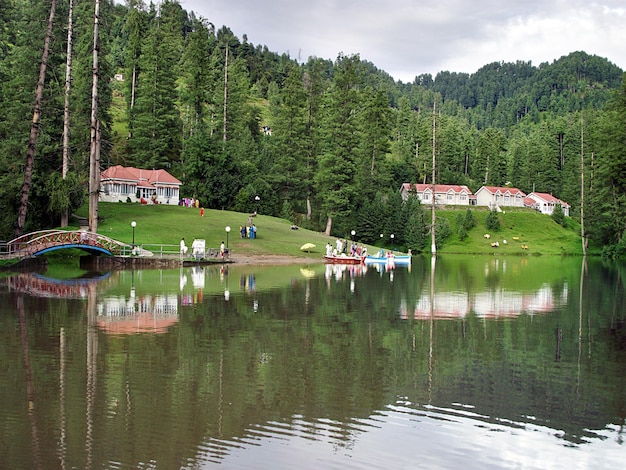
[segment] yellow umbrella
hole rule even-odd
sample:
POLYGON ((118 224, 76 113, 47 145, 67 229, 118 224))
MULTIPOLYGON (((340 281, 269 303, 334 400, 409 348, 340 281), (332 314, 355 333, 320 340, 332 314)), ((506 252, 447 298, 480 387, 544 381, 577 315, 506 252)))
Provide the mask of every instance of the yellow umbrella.
POLYGON ((312 243, 306 243, 300 247, 300 250, 303 251, 310 252, 314 247, 315 249, 316 245, 312 243))

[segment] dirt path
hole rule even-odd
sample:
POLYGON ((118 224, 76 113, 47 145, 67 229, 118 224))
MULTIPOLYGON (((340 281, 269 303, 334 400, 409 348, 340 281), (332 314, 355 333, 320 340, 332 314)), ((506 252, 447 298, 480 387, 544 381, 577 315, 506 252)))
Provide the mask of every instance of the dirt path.
POLYGON ((323 263, 324 261, 323 257, 315 258, 302 257, 285 255, 262 255, 242 253, 233 253, 231 258, 234 263, 239 264, 271 265, 298 264, 314 264, 323 263))

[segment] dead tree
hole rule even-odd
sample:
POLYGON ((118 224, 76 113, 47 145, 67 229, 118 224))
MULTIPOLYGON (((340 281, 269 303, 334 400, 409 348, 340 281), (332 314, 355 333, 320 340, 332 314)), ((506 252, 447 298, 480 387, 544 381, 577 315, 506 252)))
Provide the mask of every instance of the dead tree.
POLYGON ((49 50, 53 27, 56 5, 56 0, 51 0, 50 12, 47 29, 44 41, 44 45, 36 91, 33 116, 31 126, 28 144, 24 173, 24 178, 21 193, 21 197, 15 234, 16 237, 23 235, 27 213, 30 190, 31 189, 35 150, 40 127, 41 113, 41 108, 49 50))

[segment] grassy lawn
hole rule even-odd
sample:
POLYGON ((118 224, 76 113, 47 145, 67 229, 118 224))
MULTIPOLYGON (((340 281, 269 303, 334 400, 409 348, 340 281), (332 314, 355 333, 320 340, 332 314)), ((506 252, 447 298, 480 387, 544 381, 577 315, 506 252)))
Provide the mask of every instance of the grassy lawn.
MULTIPOLYGON (((100 224, 97 231, 114 239, 130 243, 132 239, 131 221, 136 221, 135 240, 136 244, 169 244, 177 246, 183 236, 189 247, 194 238, 205 239, 207 248, 217 248, 222 241, 226 241, 226 226, 232 227, 227 242, 234 253, 243 252, 255 255, 266 254, 277 254, 318 258, 324 253, 327 241, 334 245, 335 237, 327 237, 321 233, 302 229, 292 230, 290 221, 260 214, 252 219, 257 228, 257 238, 253 240, 240 238, 239 227, 248 223, 248 214, 229 211, 207 210, 201 218, 199 209, 165 205, 146 205, 122 203, 99 203, 100 224), (310 253, 302 252, 299 247, 308 242, 316 244, 316 248, 310 253)), ((488 240, 483 236, 489 232, 485 227, 486 210, 472 209, 476 222, 476 227, 470 231, 467 238, 461 242, 456 234, 456 218, 459 213, 465 214, 466 209, 437 211, 437 217, 446 217, 449 221, 453 233, 437 253, 490 254, 581 255, 580 228, 574 220, 569 220, 569 227, 565 229, 554 222, 550 217, 531 210, 517 210, 500 213, 501 231, 491 233, 488 240), (490 247, 495 240, 501 245, 497 248, 490 247), (527 245, 527 249, 522 249, 521 245, 527 245)), ((77 214, 86 217, 89 213, 86 205, 77 214)), ((377 252, 376 247, 368 247, 369 252, 377 252)))
MULTIPOLYGON (((261 215, 251 218, 257 229, 257 239, 242 239, 239 232, 240 226, 248 224, 248 214, 236 212, 205 209, 204 217, 200 217, 200 209, 166 205, 147 205, 120 203, 99 203, 99 233, 120 241, 131 243, 132 239, 131 221, 136 221, 135 234, 135 243, 139 245, 154 244, 169 244, 178 246, 181 238, 185 238, 186 243, 189 247, 195 238, 206 240, 206 248, 218 248, 222 241, 228 241, 229 248, 235 253, 242 252, 253 254, 276 254, 319 258, 324 253, 327 242, 334 243, 335 238, 304 229, 292 230, 290 222, 282 219, 261 215), (306 243, 313 243, 317 247, 309 253, 299 250, 306 243), (228 225, 231 229, 228 238, 225 229, 228 225)), ((85 205, 77 214, 84 217, 88 216, 88 209, 85 205)), ((71 227, 77 229, 78 225, 71 227)))
MULTIPOLYGON (((455 253, 478 254, 486 253, 507 254, 582 255, 582 249, 580 235, 580 225, 570 218, 566 229, 554 222, 551 217, 530 209, 506 211, 499 214, 501 229, 496 232, 488 230, 485 225, 485 220, 488 214, 488 210, 472 209, 477 225, 468 234, 466 240, 460 241, 457 235, 456 217, 460 213, 465 214, 465 210, 444 210, 437 213, 437 217, 444 217, 448 219, 453 233, 441 249, 441 253, 455 253), (491 242, 499 241, 499 247, 495 248, 491 247, 491 242), (484 234, 490 234, 490 239, 485 238, 484 234), (522 245, 528 246, 523 250, 522 245)), ((595 250, 595 254, 599 254, 599 250, 595 250)))

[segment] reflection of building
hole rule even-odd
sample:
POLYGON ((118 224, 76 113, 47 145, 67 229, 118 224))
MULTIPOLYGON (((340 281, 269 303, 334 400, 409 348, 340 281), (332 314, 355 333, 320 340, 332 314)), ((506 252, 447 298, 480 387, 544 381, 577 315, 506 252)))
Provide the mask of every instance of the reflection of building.
POLYGON ((405 306, 401 312, 401 318, 406 319, 410 318, 417 319, 428 319, 431 315, 437 319, 463 318, 473 312, 476 317, 483 318, 506 318, 515 317, 523 314, 546 313, 554 310, 567 302, 567 286, 564 287, 560 295, 556 295, 549 285, 544 285, 535 292, 525 293, 500 289, 473 294, 453 292, 440 292, 435 294, 431 310, 431 302, 429 294, 425 291, 416 304, 413 314, 405 306))
POLYGON ((123 296, 103 298, 98 304, 97 325, 106 332, 114 334, 130 334, 146 332, 163 333, 171 326, 178 322, 178 298, 175 294, 165 296, 145 296, 138 299, 132 298, 127 299, 123 296))

